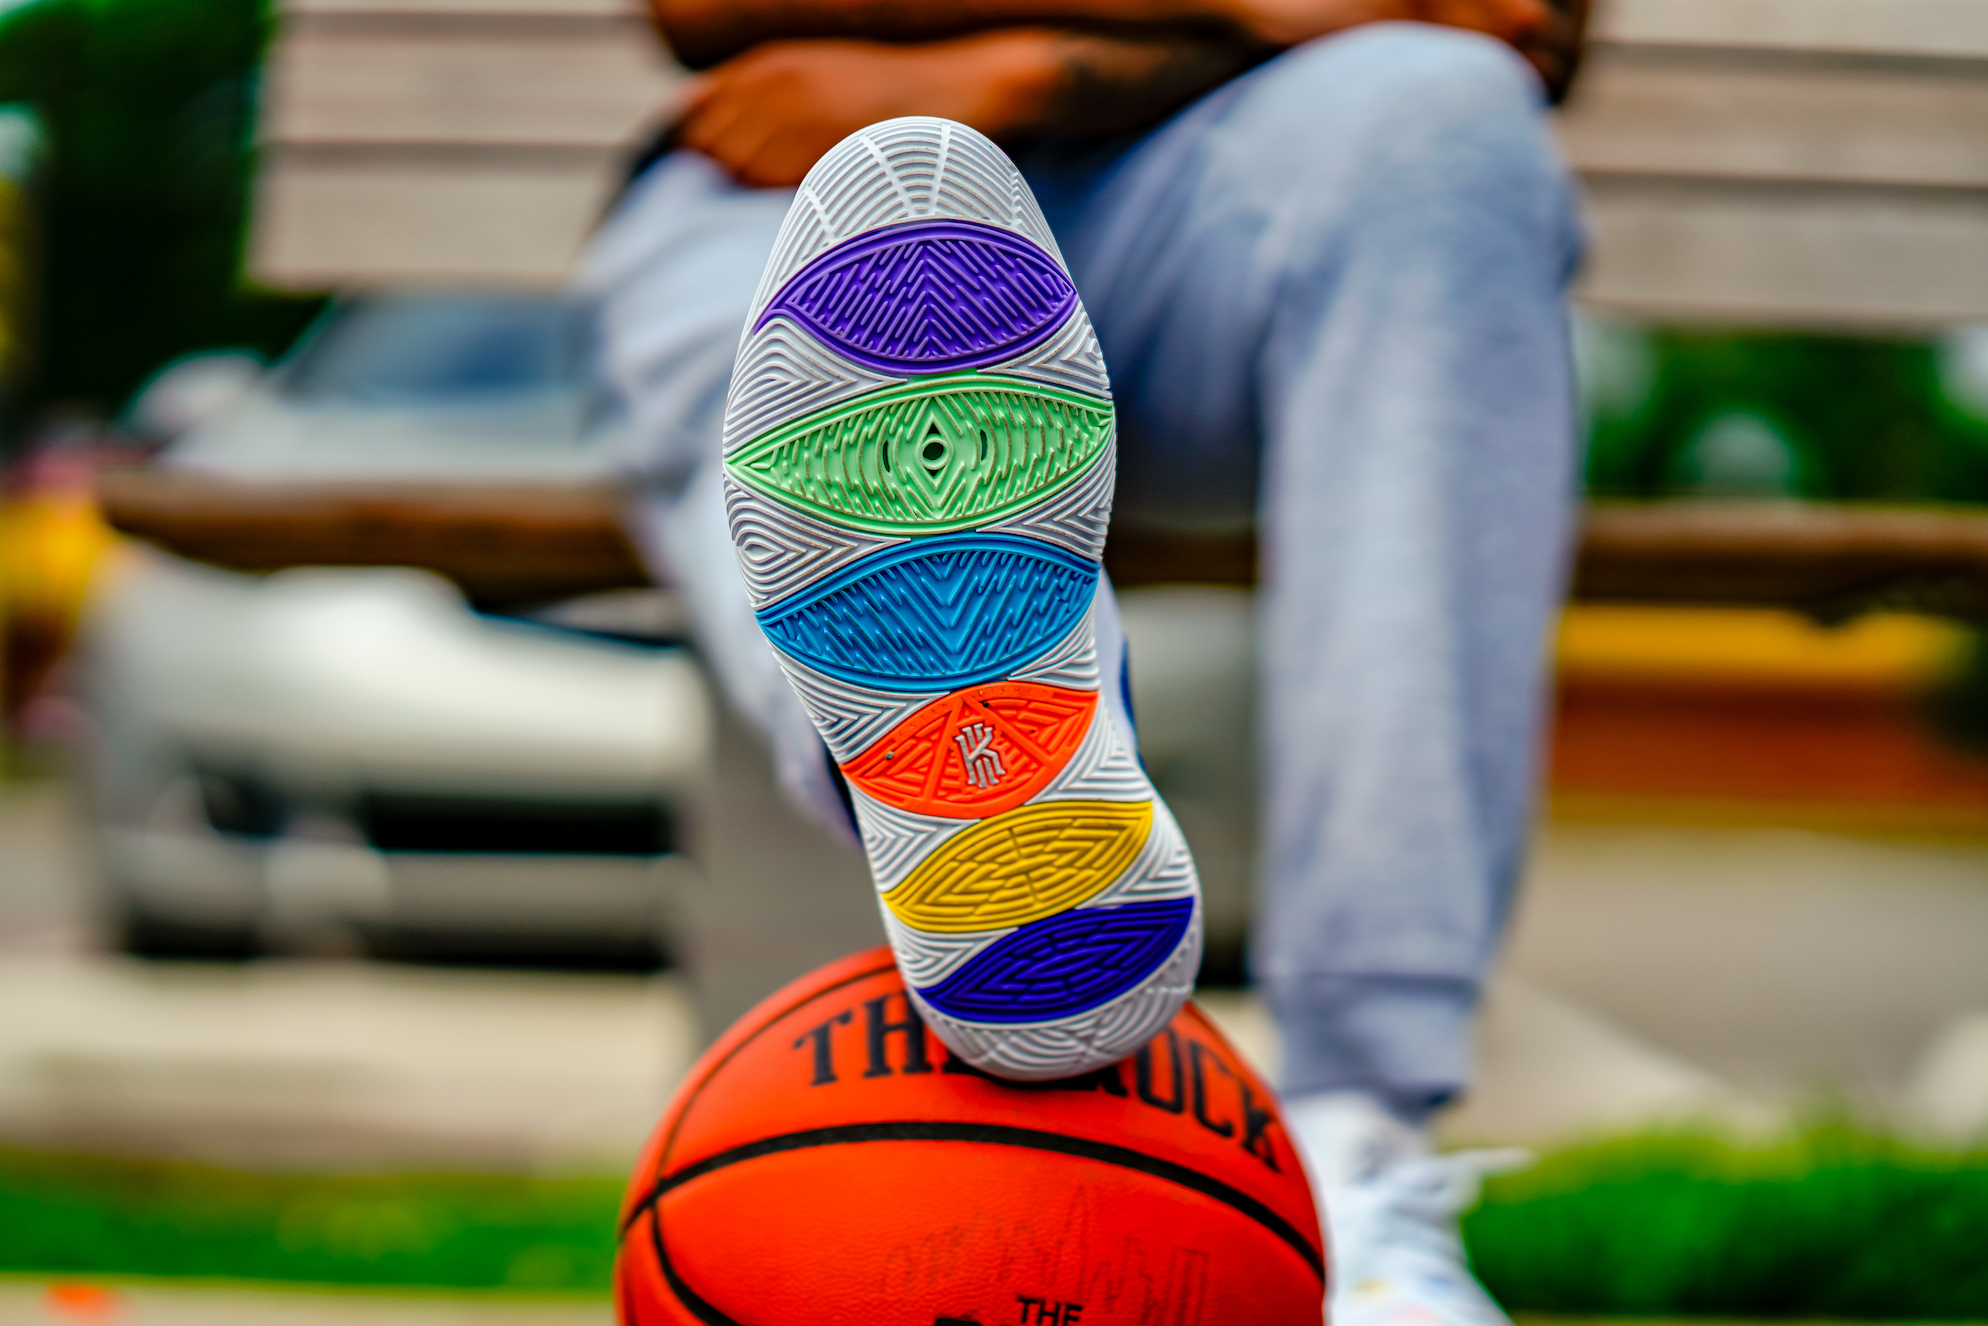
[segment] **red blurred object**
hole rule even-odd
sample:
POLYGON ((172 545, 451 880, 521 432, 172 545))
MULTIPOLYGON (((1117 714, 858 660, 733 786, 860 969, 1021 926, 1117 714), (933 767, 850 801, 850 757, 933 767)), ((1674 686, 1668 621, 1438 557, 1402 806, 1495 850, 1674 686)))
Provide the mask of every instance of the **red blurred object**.
POLYGON ((52 1315, 61 1320, 88 1322, 108 1322, 120 1318, 124 1312, 124 1299, 114 1291, 102 1286, 76 1282, 57 1282, 49 1287, 45 1295, 45 1304, 52 1315))

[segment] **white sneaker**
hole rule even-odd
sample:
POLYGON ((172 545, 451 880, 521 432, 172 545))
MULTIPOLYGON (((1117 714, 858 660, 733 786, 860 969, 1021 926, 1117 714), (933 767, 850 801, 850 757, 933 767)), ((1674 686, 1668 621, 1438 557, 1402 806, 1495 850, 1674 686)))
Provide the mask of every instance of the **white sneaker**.
POLYGON ((1328 1318, 1335 1326, 1512 1326, 1509 1318, 1471 1275, 1458 1230, 1459 1217, 1475 1201, 1484 1176, 1523 1167, 1532 1159, 1524 1150, 1488 1150, 1435 1154, 1425 1133, 1400 1122, 1371 1098, 1358 1093, 1325 1093, 1286 1104, 1287 1127, 1305 1161, 1321 1208, 1330 1248, 1328 1318))
POLYGON ((807 174, 780 232, 738 356, 724 427, 725 503, 755 615, 848 782, 893 949, 917 1013, 958 1056, 997 1076, 1044 1080, 1091 1071, 1131 1054, 1167 1026, 1191 993, 1203 942, 1198 883, 1185 838, 1153 789, 1100 689, 1117 681, 1117 659, 1101 675, 1093 613, 1115 473, 1115 412, 1098 344, 1047 226, 1018 170, 996 146, 963 124, 914 116, 865 128, 832 150, 807 174))

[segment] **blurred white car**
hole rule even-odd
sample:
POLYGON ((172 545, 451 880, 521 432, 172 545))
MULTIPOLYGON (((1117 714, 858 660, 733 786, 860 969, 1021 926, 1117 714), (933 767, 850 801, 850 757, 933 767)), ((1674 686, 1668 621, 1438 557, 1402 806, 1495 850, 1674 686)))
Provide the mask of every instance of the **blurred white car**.
MULTIPOLYGON (((467 957, 643 961, 657 953, 673 881, 680 875, 683 810, 705 781, 712 738, 711 698, 664 590, 623 590, 560 603, 473 608, 448 580, 413 569, 312 567, 248 576, 138 547, 115 560, 92 598, 78 660, 79 691, 92 718, 89 800, 109 919, 125 949, 153 955, 230 955, 349 937, 376 951, 467 957)), ((287 361, 264 373, 244 374, 240 357, 190 361, 166 372, 132 407, 136 427, 175 435, 154 464, 281 485, 286 495, 323 480, 454 485, 595 482, 611 476, 614 424, 596 409, 587 310, 558 298, 424 293, 365 298, 338 306, 287 361)))

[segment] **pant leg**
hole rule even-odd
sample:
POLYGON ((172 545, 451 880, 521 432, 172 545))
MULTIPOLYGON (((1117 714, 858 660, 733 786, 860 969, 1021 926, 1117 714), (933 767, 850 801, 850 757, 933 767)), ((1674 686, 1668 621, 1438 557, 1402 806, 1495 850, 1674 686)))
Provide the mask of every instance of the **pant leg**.
POLYGON ((1253 967, 1284 1032, 1287 1093, 1365 1090, 1414 1118, 1467 1083, 1470 1015, 1510 905, 1529 818, 1545 676, 1544 637, 1561 588, 1574 490, 1572 399, 1563 292, 1580 244, 1570 188, 1544 127, 1539 87, 1515 55, 1484 38, 1420 25, 1375 25, 1291 51, 1210 97, 1107 165, 1046 153, 1030 164, 1107 353, 1126 436, 1122 511, 1209 524, 1232 520, 1260 463, 1264 866, 1253 967))
POLYGON ((771 743, 783 791, 809 816, 854 842, 854 832, 818 736, 759 628, 731 544, 720 488, 720 433, 733 362, 751 300, 793 192, 740 188, 704 157, 679 151, 650 168, 624 195, 592 241, 582 261, 579 284, 600 306, 602 363, 611 395, 625 414, 624 464, 640 483, 634 532, 651 567, 685 596, 700 645, 731 705, 771 743))

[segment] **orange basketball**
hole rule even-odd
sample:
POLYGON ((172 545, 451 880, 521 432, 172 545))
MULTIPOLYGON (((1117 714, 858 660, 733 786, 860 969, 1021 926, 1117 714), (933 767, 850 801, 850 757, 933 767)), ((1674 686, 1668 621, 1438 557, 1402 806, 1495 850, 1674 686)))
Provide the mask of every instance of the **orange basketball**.
POLYGON ((1064 1082, 1021 1084, 989 1078, 959 1061, 916 1019, 889 951, 881 947, 828 965, 761 1003, 702 1057, 663 1116, 636 1169, 624 1207, 615 1294, 623 1326, 1278 1326, 1323 1322, 1324 1262, 1313 1198, 1270 1093, 1208 1020, 1191 1005, 1135 1058, 1064 1082))

